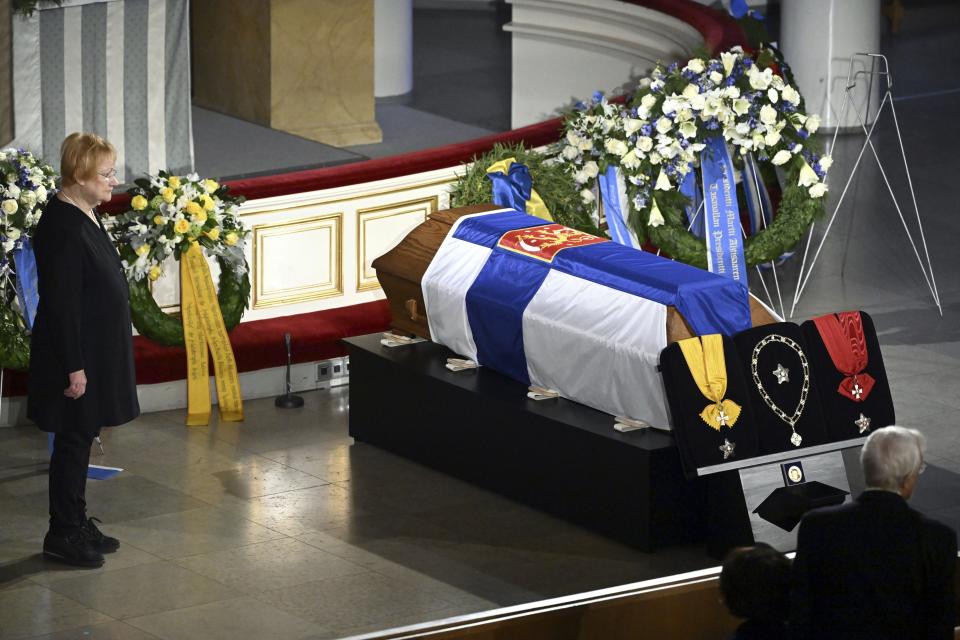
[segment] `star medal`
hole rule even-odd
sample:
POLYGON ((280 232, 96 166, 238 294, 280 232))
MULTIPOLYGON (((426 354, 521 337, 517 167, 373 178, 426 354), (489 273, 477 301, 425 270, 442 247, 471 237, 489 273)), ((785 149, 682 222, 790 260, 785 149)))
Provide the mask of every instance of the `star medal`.
POLYGON ((772 372, 776 376, 778 385, 789 381, 789 369, 778 363, 777 368, 772 372))
POLYGON ((734 455, 734 450, 736 445, 725 438, 723 444, 719 448, 723 455, 723 459, 726 460, 734 455))
POLYGON ((854 421, 855 425, 859 428, 859 433, 863 434, 870 429, 871 419, 860 412, 858 419, 854 421))
POLYGON ((723 455, 723 459, 725 460, 733 455, 733 451, 737 444, 736 442, 731 442, 725 438, 723 440, 723 444, 718 447, 723 455))

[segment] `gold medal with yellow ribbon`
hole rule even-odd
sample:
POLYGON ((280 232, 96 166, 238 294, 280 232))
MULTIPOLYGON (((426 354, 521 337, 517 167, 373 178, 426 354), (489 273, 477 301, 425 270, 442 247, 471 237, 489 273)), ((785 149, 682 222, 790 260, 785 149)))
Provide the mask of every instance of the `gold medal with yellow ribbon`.
POLYGON ((723 347, 722 336, 718 334, 711 334, 682 340, 678 342, 687 365, 698 388, 704 397, 711 401, 699 414, 702 420, 709 426, 718 431, 724 426, 731 427, 736 423, 742 408, 733 401, 725 398, 727 387, 727 372, 723 347))
POLYGON ((186 425, 191 426, 208 425, 211 411, 211 399, 209 383, 208 348, 213 360, 220 416, 222 421, 240 421, 244 419, 242 398, 234 355, 220 309, 209 267, 198 243, 194 242, 181 257, 181 309, 187 360, 188 406, 186 425))

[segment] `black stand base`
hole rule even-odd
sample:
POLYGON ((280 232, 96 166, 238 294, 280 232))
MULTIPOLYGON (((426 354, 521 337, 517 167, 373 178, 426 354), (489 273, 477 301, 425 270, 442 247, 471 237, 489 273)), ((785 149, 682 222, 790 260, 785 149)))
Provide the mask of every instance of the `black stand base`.
POLYGON ((277 397, 275 400, 275 406, 279 408, 299 408, 303 406, 304 402, 303 398, 297 395, 291 394, 288 393, 277 397))
POLYGON ((535 402, 526 398, 526 386, 485 368, 454 373, 444 368, 446 358, 454 354, 431 341, 397 348, 383 347, 378 334, 346 339, 350 352, 351 371, 349 428, 351 436, 627 543, 648 551, 661 544, 689 542, 702 539, 705 526, 705 482, 684 479, 673 435, 651 429, 626 433, 614 431, 614 417, 563 399, 535 402))

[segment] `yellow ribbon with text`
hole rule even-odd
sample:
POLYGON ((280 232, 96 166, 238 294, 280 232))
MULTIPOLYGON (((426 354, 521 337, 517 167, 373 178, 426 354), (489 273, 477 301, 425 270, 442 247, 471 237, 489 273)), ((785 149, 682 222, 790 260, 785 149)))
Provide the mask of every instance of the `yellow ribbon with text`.
POLYGON ((679 345, 687 365, 697 386, 704 397, 711 401, 699 414, 702 420, 710 427, 719 431, 722 426, 732 427, 736 423, 742 408, 731 399, 724 399, 727 388, 727 373, 723 348, 722 336, 717 333, 703 336, 680 340, 679 345))
POLYGON ((181 310, 187 359, 188 405, 186 424, 190 426, 208 425, 211 412, 211 398, 209 382, 208 347, 213 360, 220 416, 222 421, 238 422, 244 420, 242 398, 234 355, 220 309, 209 267, 199 245, 194 241, 188 251, 181 256, 181 310))

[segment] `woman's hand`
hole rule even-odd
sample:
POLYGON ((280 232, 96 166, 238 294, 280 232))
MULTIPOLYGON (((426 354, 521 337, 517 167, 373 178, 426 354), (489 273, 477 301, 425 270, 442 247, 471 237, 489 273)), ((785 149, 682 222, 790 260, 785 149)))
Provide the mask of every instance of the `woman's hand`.
POLYGON ((69 385, 64 391, 64 395, 69 398, 76 399, 80 398, 85 392, 87 381, 84 369, 69 373, 69 385))

